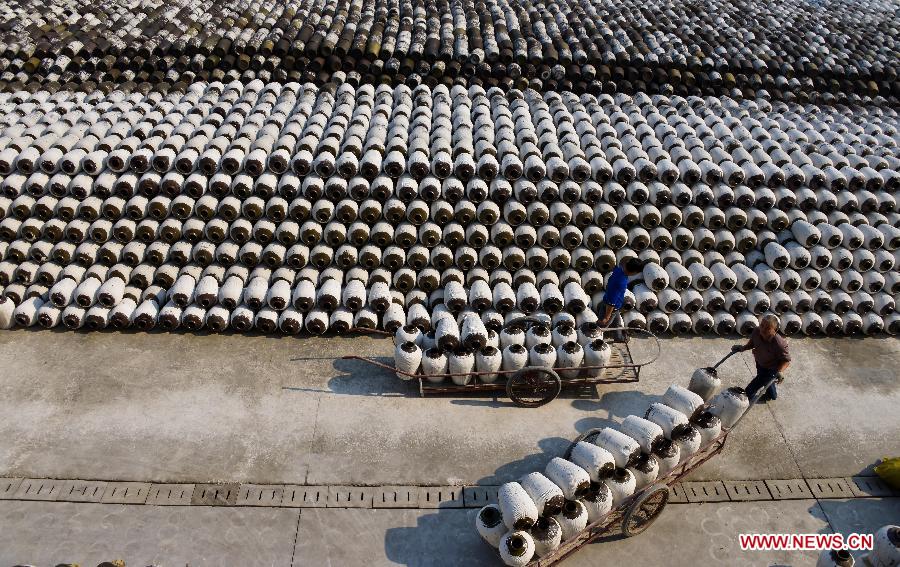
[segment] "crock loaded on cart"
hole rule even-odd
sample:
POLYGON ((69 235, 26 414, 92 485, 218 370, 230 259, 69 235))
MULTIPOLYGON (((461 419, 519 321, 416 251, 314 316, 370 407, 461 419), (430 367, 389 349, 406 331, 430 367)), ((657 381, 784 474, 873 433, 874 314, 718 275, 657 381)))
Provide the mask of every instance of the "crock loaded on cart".
POLYGON ((366 357, 348 356, 343 358, 360 360, 395 372, 403 380, 417 380, 420 395, 439 393, 505 392, 513 402, 522 407, 539 407, 556 398, 564 387, 581 387, 590 385, 638 382, 642 367, 656 361, 660 352, 659 340, 648 330, 621 327, 604 329, 595 323, 586 323, 578 327, 565 322, 554 325, 550 321, 532 317, 522 317, 510 321, 497 332, 469 332, 463 320, 461 336, 446 337, 439 335, 427 337, 415 328, 400 328, 395 335, 395 354, 393 366, 366 357), (654 353, 650 361, 634 362, 629 345, 631 337, 646 337, 652 341, 654 353))
POLYGON ((749 400, 742 388, 730 388, 716 393, 721 382, 710 367, 696 370, 689 388, 671 385, 659 401, 652 403, 642 416, 630 415, 616 428, 590 429, 576 438, 562 457, 553 458, 542 472, 534 472, 501 486, 498 492, 498 503, 486 506, 476 515, 476 529, 486 542, 497 549, 504 563, 513 566, 545 566, 555 564, 584 545, 602 536, 618 531, 629 537, 642 533, 659 517, 669 500, 671 486, 722 450, 729 435, 757 399, 749 400))

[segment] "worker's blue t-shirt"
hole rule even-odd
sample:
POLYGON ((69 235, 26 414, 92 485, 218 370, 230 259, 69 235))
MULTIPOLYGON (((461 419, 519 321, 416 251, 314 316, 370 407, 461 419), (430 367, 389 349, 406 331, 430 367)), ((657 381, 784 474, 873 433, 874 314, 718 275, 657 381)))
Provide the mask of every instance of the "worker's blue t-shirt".
POLYGON ((616 309, 621 309, 623 302, 628 281, 628 277, 620 266, 616 266, 612 272, 608 280, 605 293, 603 298, 603 302, 614 307, 616 309))

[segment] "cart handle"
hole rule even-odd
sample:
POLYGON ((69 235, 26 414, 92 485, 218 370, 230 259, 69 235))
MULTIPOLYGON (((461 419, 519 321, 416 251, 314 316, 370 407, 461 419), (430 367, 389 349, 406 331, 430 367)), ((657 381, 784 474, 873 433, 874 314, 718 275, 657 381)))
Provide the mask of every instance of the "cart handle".
POLYGON ((380 329, 371 328, 365 327, 352 327, 347 333, 356 333, 370 335, 382 336, 386 336, 393 337, 394 333, 380 329))
POLYGON ((720 360, 713 366, 704 369, 710 371, 715 371, 717 368, 731 357, 741 351, 730 351, 727 355, 720 360))
POLYGON ((625 331, 631 334, 638 333, 642 333, 647 338, 653 339, 655 348, 655 352, 649 361, 638 363, 633 363, 630 365, 622 365, 622 367, 642 367, 656 362, 659 358, 661 354, 661 346, 658 337, 652 332, 646 329, 643 329, 624 326, 620 327, 615 327, 601 328, 604 333, 615 331, 625 331))
POLYGON ((729 432, 736 428, 739 423, 744 419, 751 409, 766 392, 770 386, 777 382, 777 378, 773 378, 769 382, 759 389, 756 395, 750 400, 748 408, 728 430, 729 432))

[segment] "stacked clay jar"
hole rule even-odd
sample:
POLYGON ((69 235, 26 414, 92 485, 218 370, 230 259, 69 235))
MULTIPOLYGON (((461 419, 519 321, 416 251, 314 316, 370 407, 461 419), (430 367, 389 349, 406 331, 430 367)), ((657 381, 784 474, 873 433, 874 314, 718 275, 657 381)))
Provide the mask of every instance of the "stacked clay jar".
POLYGON ((717 393, 718 384, 692 377, 690 388, 671 385, 659 401, 653 402, 642 416, 629 415, 615 426, 589 432, 570 446, 564 457, 553 457, 541 472, 532 472, 499 487, 497 504, 490 504, 481 509, 476 516, 476 529, 484 540, 499 551, 500 557, 507 566, 524 566, 533 559, 549 557, 564 543, 577 537, 590 525, 597 527, 614 509, 623 512, 645 490, 653 492, 689 468, 695 457, 701 459, 714 441, 719 441, 722 433, 734 427, 751 404, 742 389, 733 388, 717 393))
POLYGON ((223 80, 308 81, 323 84, 335 79, 356 85, 383 82, 434 87, 438 84, 587 92, 646 92, 687 95, 721 94, 783 98, 787 100, 858 101, 860 97, 877 97, 895 104, 900 93, 897 7, 885 0, 857 3, 828 0, 813 3, 793 0, 690 2, 586 0, 541 2, 498 0, 341 0, 333 2, 203 0, 198 2, 146 0, 136 4, 59 0, 38 4, 31 0, 17 0, 0 6, 0 87, 8 91, 27 89, 106 91, 123 84, 140 90, 178 88, 197 81, 223 80))
POLYGON ((898 118, 894 109, 878 106, 832 106, 712 97, 601 95, 437 86, 330 85, 197 82, 178 92, 14 92, 0 95, 0 284, 5 301, 0 306, 3 325, 227 330, 297 333, 343 332, 355 327, 395 330, 409 324, 433 331, 441 305, 461 301, 487 325, 527 314, 569 312, 577 326, 594 317, 610 270, 625 257, 645 260, 642 282, 626 298, 625 324, 659 333, 750 333, 760 313, 776 312, 787 334, 830 335, 900 331, 894 296, 900 291, 897 250, 900 245, 898 118))

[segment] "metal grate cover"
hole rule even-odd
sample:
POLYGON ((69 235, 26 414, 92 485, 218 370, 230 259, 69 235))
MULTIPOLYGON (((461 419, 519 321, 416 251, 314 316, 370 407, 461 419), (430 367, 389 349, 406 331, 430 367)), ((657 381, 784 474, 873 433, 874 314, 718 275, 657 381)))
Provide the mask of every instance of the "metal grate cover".
POLYGON ((815 498, 825 499, 838 498, 853 498, 854 494, 849 481, 844 478, 827 478, 823 479, 807 479, 807 482, 815 498))
POLYGON ((148 497, 145 504, 150 505, 170 506, 175 505, 185 506, 190 505, 195 485, 193 484, 155 484, 151 486, 148 497))
POLYGON ((197 484, 194 489, 191 500, 191 505, 218 506, 234 506, 237 500, 239 489, 239 484, 234 483, 228 484, 197 484))
POLYGON ((90 481, 73 480, 65 482, 57 498, 58 501, 79 502, 101 502, 109 483, 103 481, 90 481))
POLYGON ((9 499, 14 499, 18 489, 23 480, 22 478, 2 478, 0 481, 0 500, 9 499))
POLYGON ((849 479, 849 485, 855 496, 860 497, 878 497, 895 496, 900 494, 900 491, 895 490, 879 477, 856 476, 849 479))
POLYGON ((340 486, 331 486, 328 490, 327 508, 371 508, 373 504, 375 488, 373 487, 340 486))
POLYGON ((423 487, 419 488, 418 501, 420 508, 460 508, 464 506, 463 497, 463 491, 462 487, 445 486, 441 487, 423 487))
POLYGON ((285 507, 308 508, 326 508, 328 492, 328 486, 287 485, 283 487, 283 493, 281 506, 285 507))
POLYGON ((373 508, 419 508, 419 488, 411 486, 388 486, 381 487, 375 491, 373 499, 373 508))
POLYGON ((65 481, 49 479, 24 479, 19 486, 15 494, 14 498, 20 500, 29 500, 52 501, 57 499, 63 487, 65 481))
POLYGON ((150 490, 150 484, 137 482, 109 482, 101 502, 109 504, 144 504, 148 497, 150 490))
POLYGON ((696 481, 694 482, 685 482, 681 483, 684 491, 689 502, 693 503, 698 502, 722 502, 730 499, 724 485, 721 481, 696 481))
POLYGON ((283 498, 284 488, 279 485, 266 485, 244 484, 240 486, 238 497, 236 503, 237 506, 250 506, 267 507, 280 506, 283 498))
POLYGON ((675 483, 669 487, 670 489, 670 493, 668 501, 670 503, 687 503, 688 499, 683 487, 682 487, 681 483, 675 483))
POLYGON ((464 506, 468 508, 480 508, 489 504, 496 504, 498 500, 498 494, 499 486, 489 485, 483 486, 468 486, 463 488, 463 498, 464 506))
POLYGON ((784 480, 766 480, 764 481, 770 492, 775 500, 808 499, 814 498, 804 479, 786 479, 784 480))
POLYGON ((749 501, 772 500, 772 496, 764 481, 722 481, 732 501, 749 501))

